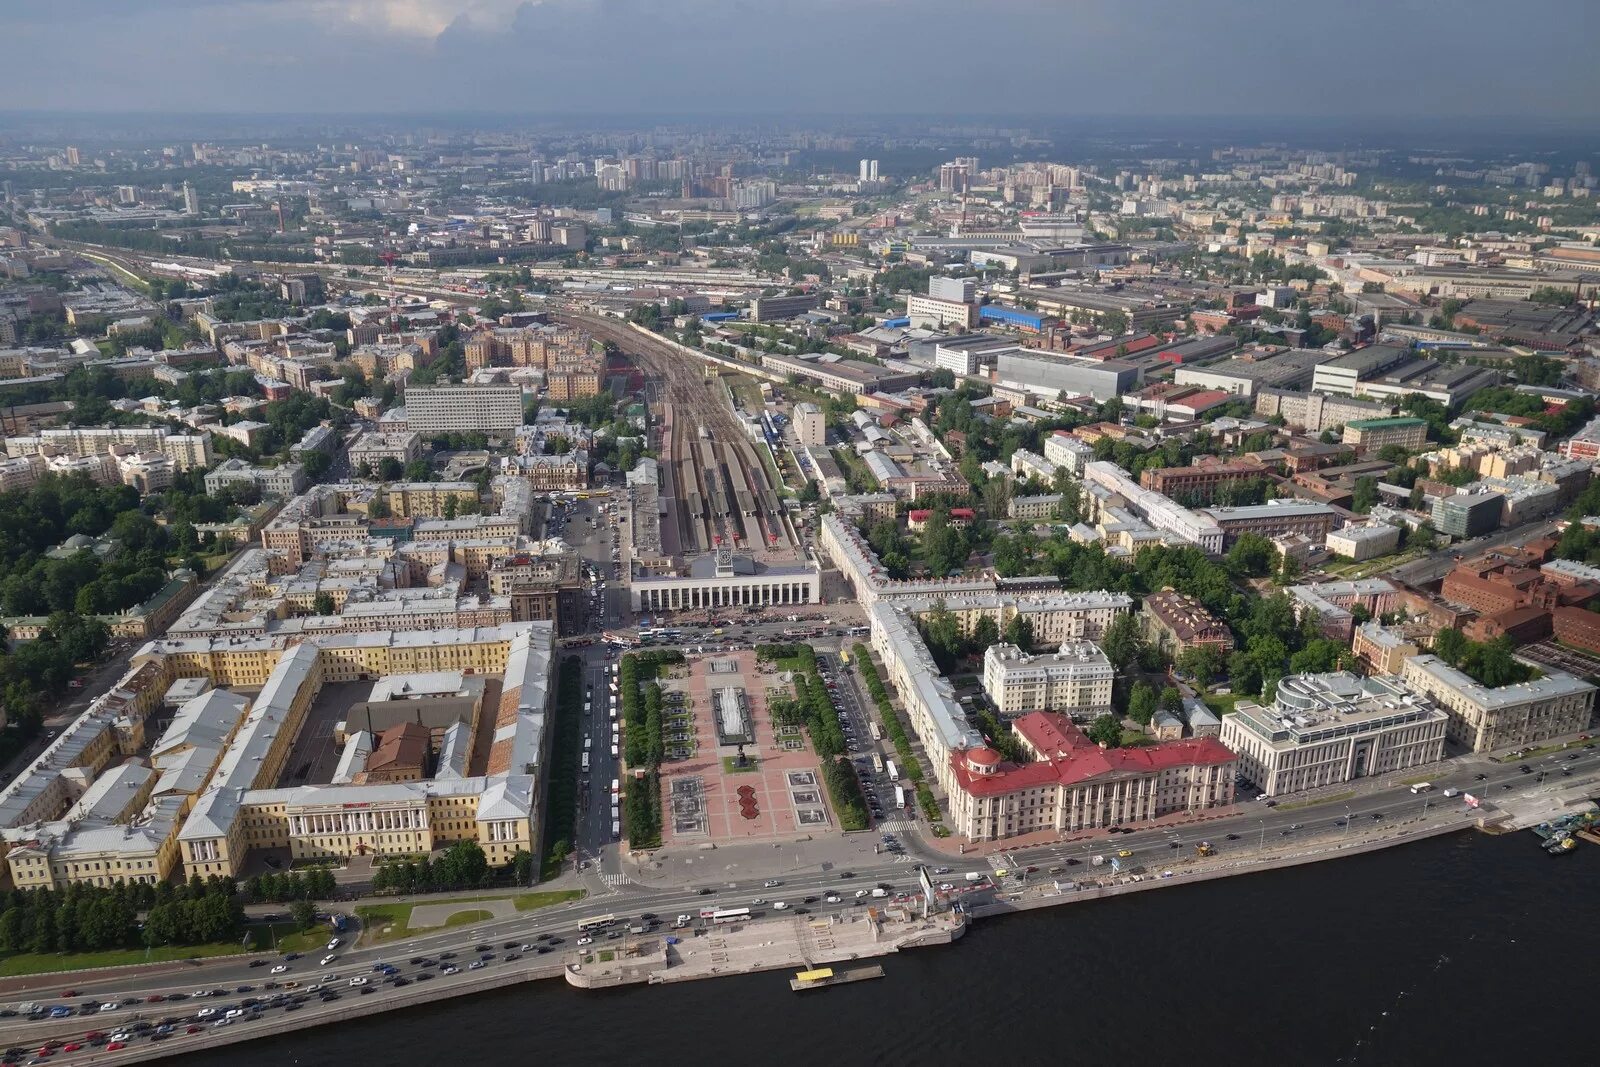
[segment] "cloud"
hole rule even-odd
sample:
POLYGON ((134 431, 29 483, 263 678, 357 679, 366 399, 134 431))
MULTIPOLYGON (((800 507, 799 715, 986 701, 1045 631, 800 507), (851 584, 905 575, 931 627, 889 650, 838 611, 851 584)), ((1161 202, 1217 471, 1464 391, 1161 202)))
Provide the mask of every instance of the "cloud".
POLYGON ((1591 24, 1593 0, 1521 0, 1512 19, 1501 0, 1324 0, 1316 5, 1249 0, 655 0, 6 0, 3 17, 12 37, 6 109, 387 112, 631 113, 780 112, 793 114, 1134 115, 1142 114, 1594 117, 1600 106, 1600 67, 1588 58, 1585 33, 1559 31, 1591 24))

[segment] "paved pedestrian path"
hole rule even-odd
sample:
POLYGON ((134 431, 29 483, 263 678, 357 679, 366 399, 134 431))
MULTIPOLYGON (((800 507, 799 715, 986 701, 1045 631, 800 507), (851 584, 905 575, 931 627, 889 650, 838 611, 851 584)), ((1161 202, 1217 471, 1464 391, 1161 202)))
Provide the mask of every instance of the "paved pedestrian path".
POLYGON ((444 926, 451 916, 459 913, 480 911, 487 912, 495 919, 513 918, 517 912, 514 903, 511 899, 495 899, 416 905, 412 910, 408 923, 408 929, 428 929, 444 926))

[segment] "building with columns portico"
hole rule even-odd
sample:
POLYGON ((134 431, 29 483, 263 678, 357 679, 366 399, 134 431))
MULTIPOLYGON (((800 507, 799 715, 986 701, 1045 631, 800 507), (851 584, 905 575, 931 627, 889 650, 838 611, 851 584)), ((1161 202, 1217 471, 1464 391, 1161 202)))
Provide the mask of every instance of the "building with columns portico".
POLYGON ((708 555, 692 561, 684 575, 664 574, 636 574, 629 583, 632 610, 642 612, 684 610, 732 606, 772 606, 817 604, 821 597, 820 568, 814 563, 786 566, 761 564, 747 556, 725 553, 708 555))

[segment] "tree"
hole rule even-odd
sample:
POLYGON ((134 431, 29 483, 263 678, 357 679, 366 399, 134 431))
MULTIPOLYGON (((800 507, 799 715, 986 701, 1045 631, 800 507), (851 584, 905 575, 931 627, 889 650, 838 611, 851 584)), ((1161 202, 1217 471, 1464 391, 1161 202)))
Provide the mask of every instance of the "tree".
POLYGON ((387 482, 400 480, 405 474, 405 467, 396 457, 383 457, 379 462, 377 470, 377 476, 379 480, 387 482))
POLYGON ((1378 503, 1377 479, 1369 475, 1357 479, 1354 488, 1351 509, 1356 512, 1364 514, 1370 511, 1373 506, 1378 503))
POLYGON ((1055 480, 1055 489, 1062 495, 1056 510, 1058 518, 1062 523, 1075 524, 1082 521, 1081 490, 1080 483, 1063 467, 1058 469, 1055 480))
POLYGON ((1181 693, 1175 686, 1165 686, 1160 694, 1159 705, 1161 710, 1176 714, 1182 711, 1183 702, 1181 693))
POLYGON ((1000 641, 999 629, 994 619, 987 614, 978 619, 974 626, 971 643, 980 653, 1000 641))
POLYGON ((1128 701, 1128 717, 1143 726, 1147 726, 1152 720, 1157 707, 1157 696, 1153 688, 1141 680, 1133 685, 1128 701))
POLYGON ((935 575, 942 577, 961 570, 968 556, 968 548, 964 531, 950 523, 947 511, 941 509, 933 511, 922 534, 923 558, 935 575))
POLYGON ((1005 518, 1008 513, 1008 506, 1013 494, 1012 484, 1009 480, 997 478, 990 480, 983 485, 980 494, 986 514, 993 518, 1005 518))
POLYGON ((332 616, 336 610, 333 598, 328 592, 318 592, 314 598, 313 609, 313 614, 320 616, 332 616))
POLYGON ((305 898, 295 900, 291 905, 290 913, 297 930, 304 932, 315 926, 317 921, 316 907, 312 901, 305 898))
POLYGON ((1224 665, 1224 658, 1217 646, 1210 644, 1193 645, 1184 650, 1177 659, 1177 668, 1201 686, 1208 686, 1224 665))
POLYGON ((1144 646, 1137 619, 1131 614, 1120 615, 1107 627, 1101 643, 1103 650, 1119 673, 1125 672, 1138 662, 1144 646))
POLYGON ((1442 628, 1435 635, 1432 642, 1432 653, 1452 666, 1458 666, 1470 643, 1461 631, 1454 629, 1442 628))
POLYGON ((1272 571, 1277 562, 1277 550, 1269 539, 1258 533, 1246 532, 1241 534, 1226 556, 1228 567, 1235 575, 1251 577, 1263 577, 1272 571))
POLYGON ((1019 613, 1008 620, 1003 630, 1003 638, 1006 643, 1015 645, 1025 651, 1032 650, 1034 643, 1034 629, 1032 620, 1019 613))
POLYGON ((1122 729, 1120 723, 1114 715, 1108 713, 1098 716, 1090 725, 1087 734, 1091 741, 1105 748, 1115 748, 1120 746, 1122 729))

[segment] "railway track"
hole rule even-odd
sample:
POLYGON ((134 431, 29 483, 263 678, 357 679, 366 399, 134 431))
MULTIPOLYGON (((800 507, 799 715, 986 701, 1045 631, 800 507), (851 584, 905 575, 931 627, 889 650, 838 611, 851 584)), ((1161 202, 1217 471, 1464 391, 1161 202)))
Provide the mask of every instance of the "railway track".
POLYGON ((719 536, 724 542, 758 549, 771 539, 788 540, 788 532, 781 519, 778 495, 768 479, 766 467, 756 453, 723 390, 706 380, 703 366, 666 345, 656 343, 610 320, 572 313, 557 313, 554 317, 577 326, 627 352, 657 384, 658 393, 674 410, 670 428, 674 487, 681 511, 678 528, 685 553, 710 550, 719 536))

